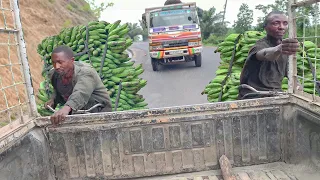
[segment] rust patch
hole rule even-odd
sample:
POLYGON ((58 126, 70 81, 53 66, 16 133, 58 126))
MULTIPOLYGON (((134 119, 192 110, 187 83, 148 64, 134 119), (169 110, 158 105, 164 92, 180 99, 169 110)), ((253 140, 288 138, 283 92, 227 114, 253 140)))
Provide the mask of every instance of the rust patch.
POLYGON ((160 123, 169 122, 169 120, 167 119, 160 119, 156 121, 158 122, 156 123, 160 123))
POLYGON ((238 107, 239 106, 235 103, 231 103, 230 106, 231 109, 237 109, 238 107))

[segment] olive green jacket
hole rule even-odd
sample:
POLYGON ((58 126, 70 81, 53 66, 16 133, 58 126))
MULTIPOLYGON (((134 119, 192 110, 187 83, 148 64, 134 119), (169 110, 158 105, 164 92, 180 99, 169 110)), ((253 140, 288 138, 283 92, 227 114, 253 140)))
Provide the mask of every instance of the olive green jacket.
POLYGON ((95 105, 95 104, 100 103, 104 105, 104 108, 100 108, 92 112, 108 112, 112 111, 112 108, 110 98, 106 88, 103 83, 96 70, 89 65, 81 62, 74 62, 74 73, 72 81, 73 90, 66 103, 62 97, 57 91, 57 87, 56 82, 58 77, 58 73, 55 73, 54 69, 49 72, 49 77, 54 88, 54 92, 51 99, 54 99, 55 107, 58 103, 66 105, 72 108, 73 111, 88 109, 95 105))

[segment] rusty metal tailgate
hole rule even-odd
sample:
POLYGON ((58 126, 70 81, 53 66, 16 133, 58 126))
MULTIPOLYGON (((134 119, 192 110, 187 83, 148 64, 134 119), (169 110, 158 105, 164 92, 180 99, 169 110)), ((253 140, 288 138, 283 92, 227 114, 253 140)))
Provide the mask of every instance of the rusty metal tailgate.
POLYGON ((269 101, 257 100, 248 102, 224 103, 168 108, 135 112, 96 114, 70 117, 70 121, 58 128, 47 127, 47 135, 49 139, 56 176, 60 179, 85 178, 105 178, 112 179, 141 177, 219 169, 218 159, 222 155, 226 154, 234 166, 242 166, 281 161, 281 142, 280 129, 282 121, 281 104, 288 101, 284 98, 278 98, 277 101, 269 101))

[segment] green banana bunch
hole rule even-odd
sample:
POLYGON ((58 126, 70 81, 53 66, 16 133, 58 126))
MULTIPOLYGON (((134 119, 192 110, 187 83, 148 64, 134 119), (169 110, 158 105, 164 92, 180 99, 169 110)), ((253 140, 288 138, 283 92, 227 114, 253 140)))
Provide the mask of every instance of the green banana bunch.
POLYGON ((119 83, 122 82, 122 87, 121 94, 118 105, 117 111, 145 109, 148 105, 143 97, 137 93, 146 86, 147 81, 139 77, 144 71, 142 64, 135 64, 129 57, 126 51, 133 43, 133 40, 128 36, 129 28, 127 23, 121 24, 120 20, 111 23, 100 21, 92 21, 85 25, 81 25, 62 29, 59 34, 45 38, 37 47, 37 51, 44 61, 42 76, 46 79, 44 82, 40 83, 39 93, 37 94, 39 103, 38 111, 44 116, 51 113, 41 108, 41 105, 48 101, 53 90, 48 90, 44 87, 44 83, 46 81, 48 70, 52 68, 51 55, 54 48, 60 45, 66 45, 73 49, 74 53, 82 53, 84 55, 76 56, 74 60, 91 64, 94 69, 99 73, 101 72, 102 81, 107 89, 114 106, 119 87, 119 83), (83 53, 86 49, 87 46, 87 53, 83 53))

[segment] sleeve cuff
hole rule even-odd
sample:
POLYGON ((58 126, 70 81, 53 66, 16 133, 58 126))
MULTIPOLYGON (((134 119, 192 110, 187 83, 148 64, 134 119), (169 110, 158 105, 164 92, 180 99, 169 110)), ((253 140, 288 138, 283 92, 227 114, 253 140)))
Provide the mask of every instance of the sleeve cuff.
POLYGON ((72 110, 73 111, 77 111, 78 110, 75 103, 73 101, 69 101, 65 103, 65 106, 69 106, 72 110))

